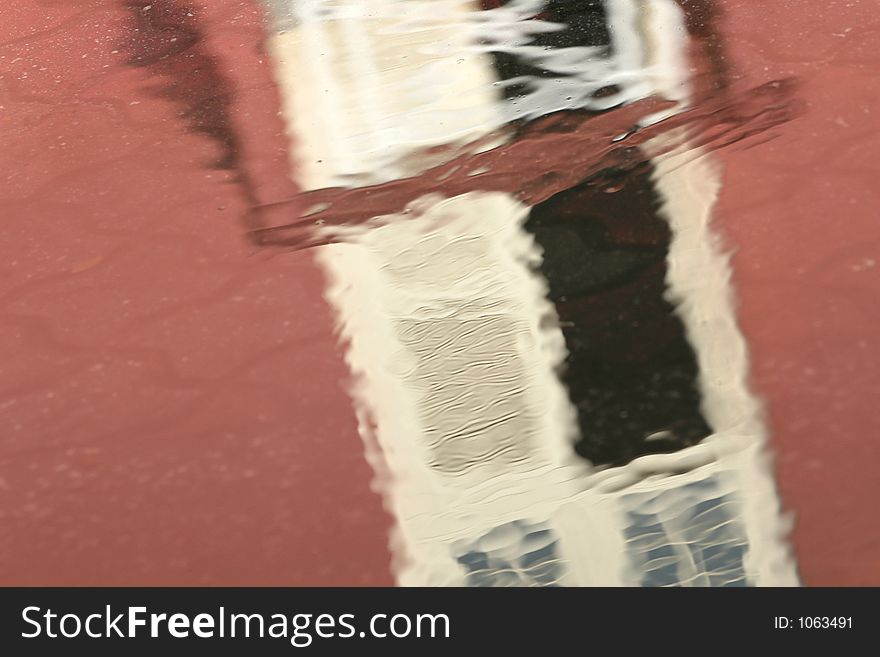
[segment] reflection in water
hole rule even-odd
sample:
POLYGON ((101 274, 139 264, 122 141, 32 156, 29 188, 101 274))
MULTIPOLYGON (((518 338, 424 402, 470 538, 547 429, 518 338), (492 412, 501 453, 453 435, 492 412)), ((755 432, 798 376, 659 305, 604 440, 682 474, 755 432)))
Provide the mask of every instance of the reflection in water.
POLYGON ((542 273, 547 277, 550 298, 554 301, 569 354, 563 380, 578 411, 580 434, 575 451, 596 464, 623 464, 642 454, 674 451, 697 443, 712 432, 701 413, 696 356, 685 336, 685 327, 666 296, 667 260, 671 235, 668 224, 657 214, 661 203, 652 183, 651 170, 602 178, 597 185, 593 179, 559 194, 533 208, 526 229, 532 231, 543 249, 542 273))
POLYGON ((250 173, 242 163, 241 137, 236 130, 231 117, 234 101, 232 89, 209 49, 205 47, 203 34, 194 4, 183 0, 123 0, 123 4, 130 14, 131 26, 128 40, 121 45, 129 55, 127 65, 147 69, 153 82, 150 91, 160 97, 171 101, 178 107, 178 115, 194 133, 205 135, 217 144, 219 152, 216 160, 207 164, 213 168, 231 170, 235 175, 235 180, 250 204, 259 203, 250 173))
POLYGON ((229 96, 210 58, 199 47, 199 29, 185 2, 128 2, 139 24, 131 63, 151 67, 192 128, 222 144, 221 166, 235 168, 252 207, 251 236, 258 245, 318 248, 355 379, 353 392, 368 453, 398 524, 394 540, 398 579, 402 584, 535 585, 580 584, 703 585, 786 584, 797 581, 782 535, 773 483, 764 464, 758 405, 745 387, 746 357, 731 306, 727 264, 708 226, 719 183, 710 150, 763 132, 792 117, 792 83, 775 80, 740 96, 728 92, 722 45, 714 29, 715 3, 666 0, 505 1, 421 0, 321 1, 261 0, 271 20, 266 48, 273 61, 289 148, 287 170, 303 193, 266 202, 254 164, 236 155, 246 135, 228 121, 229 96))
MULTIPOLYGON (((449 197, 473 191, 503 191, 532 206, 609 169, 629 171, 643 166, 647 158, 641 147, 651 141, 652 152, 671 151, 682 145, 719 147, 763 131, 792 117, 791 80, 775 81, 735 97, 725 93, 714 39, 702 39, 694 49, 685 36, 690 21, 672 0, 644 4, 629 0, 577 3, 519 0, 477 11, 473 3, 450 0, 358 4, 277 0, 268 4, 283 16, 269 45, 284 67, 295 66, 302 83, 296 93, 282 88, 291 110, 287 129, 295 144, 290 159, 306 192, 293 199, 256 207, 256 243, 306 246, 320 242, 312 228, 316 225, 353 225, 381 215, 392 214, 423 195, 434 193, 449 197), (700 53, 695 62, 684 60, 689 49, 700 53), (641 34, 651 24, 654 34, 641 34)), ((706 3, 696 3, 700 36, 708 29, 706 3)))
POLYGON ((306 192, 292 202, 263 208, 258 243, 298 246, 335 242, 318 253, 332 281, 329 293, 346 339, 364 437, 398 522, 398 578, 403 584, 558 584, 731 585, 794 582, 777 526, 773 488, 760 455, 761 430, 756 404, 745 388, 745 357, 730 307, 726 265, 707 228, 717 175, 700 154, 788 118, 790 84, 773 83, 742 98, 726 98, 705 2, 697 22, 671 0, 586 2, 286 2, 274 0, 276 34, 270 37, 292 149, 291 168, 306 192), (694 77, 686 77, 690 26, 698 24, 704 48, 694 77))
POLYGON ((216 62, 203 45, 203 35, 190 3, 176 1, 154 3, 148 0, 124 0, 131 16, 131 39, 124 45, 129 55, 128 65, 148 68, 155 85, 153 92, 176 103, 179 108, 179 115, 193 131, 207 136, 219 144, 223 153, 214 166, 233 169, 239 165, 238 138, 233 129, 229 117, 231 94, 228 83, 218 69, 216 62))

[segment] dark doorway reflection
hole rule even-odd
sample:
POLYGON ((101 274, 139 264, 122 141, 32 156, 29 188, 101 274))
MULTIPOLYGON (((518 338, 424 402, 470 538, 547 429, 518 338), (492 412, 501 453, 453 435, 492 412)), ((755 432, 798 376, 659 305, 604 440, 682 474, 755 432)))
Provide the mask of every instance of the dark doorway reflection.
POLYGON ((581 436, 576 446, 577 453, 596 464, 622 464, 643 454, 669 452, 697 443, 711 432, 700 410, 700 395, 697 388, 698 367, 695 355, 673 305, 665 299, 670 230, 665 220, 658 215, 659 200, 650 178, 651 169, 645 165, 640 172, 609 172, 559 194, 533 208, 526 226, 543 249, 541 272, 549 283, 549 296, 556 306, 569 354, 562 376, 577 411, 581 436))
MULTIPOLYGON (((696 356, 673 305, 666 298, 666 276, 671 234, 667 223, 658 213, 660 201, 651 178, 652 168, 647 162, 633 170, 607 170, 533 207, 526 225, 544 252, 540 272, 548 281, 550 298, 555 304, 569 354, 562 377, 577 410, 580 435, 575 451, 596 465, 622 465, 643 454, 672 452, 697 443, 712 432, 700 410, 701 398, 697 385, 699 371, 696 356)), ((614 57, 615 41, 604 0, 586 0, 582 2, 546 2, 537 18, 565 27, 536 35, 531 44, 547 49, 599 48, 607 57, 614 57)), ((492 52, 494 67, 508 97, 515 96, 523 82, 552 75, 506 52, 492 52)), ((703 36, 712 29, 707 2, 683 3, 689 29, 703 36)), ((504 0, 483 0, 484 10, 507 4, 504 0)), ((617 89, 605 86, 598 89, 613 96, 617 89)))

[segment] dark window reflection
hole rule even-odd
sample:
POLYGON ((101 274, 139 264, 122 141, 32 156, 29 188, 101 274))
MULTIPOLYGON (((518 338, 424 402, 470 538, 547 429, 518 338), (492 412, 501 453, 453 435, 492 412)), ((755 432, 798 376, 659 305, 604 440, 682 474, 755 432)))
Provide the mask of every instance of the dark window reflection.
POLYGON ((608 173, 559 194, 533 208, 526 226, 545 252, 541 271, 548 281, 551 299, 556 307, 570 355, 562 376, 578 412, 581 437, 576 447, 578 453, 596 464, 622 464, 642 454, 669 452, 697 443, 711 432, 700 411, 700 396, 696 386, 698 370, 695 354, 686 338, 684 326, 665 297, 670 234, 668 225, 657 213, 659 202, 651 180, 649 167, 639 172, 608 173))
MULTIPOLYGON (((562 377, 578 413, 581 436, 576 446, 577 453, 596 464, 623 464, 642 454, 671 452, 699 442, 711 432, 700 410, 697 360, 673 306, 666 299, 665 275, 671 235, 667 223, 658 215, 659 199, 651 180, 651 168, 647 164, 636 171, 606 171, 576 187, 560 193, 533 208, 526 227, 533 234, 545 254, 540 272, 546 277, 570 354, 562 377)), ((565 29, 538 35, 532 44, 555 48, 606 46, 611 50, 613 40, 602 0, 586 0, 579 2, 547 2, 538 19, 566 25, 565 29)), ((492 53, 497 75, 501 81, 546 74, 507 53, 492 53)), ((484 0, 486 10, 507 2, 484 0)), ((517 94, 517 85, 506 87, 509 96, 517 94)))
MULTIPOLYGON (((545 3, 543 10, 533 18, 551 23, 560 28, 550 32, 535 34, 529 45, 556 48, 595 46, 610 46, 610 37, 607 27, 603 0, 552 0, 545 3)), ((492 52, 493 62, 500 80, 513 80, 526 77, 534 78, 557 77, 557 73, 540 67, 510 52, 492 52)), ((502 94, 509 99, 516 98, 529 92, 526 83, 504 85, 502 94)), ((481 4, 484 9, 492 9, 509 4, 509 0, 484 0, 481 4)))

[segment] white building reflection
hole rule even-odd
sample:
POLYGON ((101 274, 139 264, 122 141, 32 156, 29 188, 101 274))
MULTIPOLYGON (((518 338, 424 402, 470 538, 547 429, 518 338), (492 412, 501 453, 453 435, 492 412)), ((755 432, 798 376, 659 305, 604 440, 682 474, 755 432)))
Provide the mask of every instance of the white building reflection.
MULTIPOLYGON (((353 392, 367 455, 397 526, 392 540, 397 580, 404 585, 674 585, 697 586, 786 585, 798 583, 764 450, 759 405, 746 388, 747 354, 732 311, 728 266, 708 223, 720 181, 709 156, 688 148, 680 129, 642 147, 650 168, 643 190, 625 189, 619 194, 650 193, 658 199, 657 215, 668 223, 663 301, 670 303, 694 364, 695 401, 677 421, 646 430, 633 423, 638 443, 615 457, 615 432, 589 414, 603 413, 595 383, 579 399, 571 375, 560 372, 575 348, 559 300, 550 296, 556 280, 540 267, 550 248, 526 228, 531 209, 504 191, 474 191, 449 197, 431 193, 359 227, 315 226, 339 241, 319 250, 355 384, 353 392), (602 424, 612 447, 591 447, 590 434, 602 424), (604 463, 576 456, 611 453, 604 463)), ((551 18, 566 3, 525 0, 482 4, 457 0, 264 1, 276 26, 268 44, 276 70, 290 142, 291 172, 304 190, 372 185, 414 177, 464 151, 486 151, 515 138, 516 125, 557 112, 601 112, 653 95, 674 101, 674 108, 642 119, 653 124, 690 102, 688 36, 682 11, 674 0, 596 0, 562 24, 551 18)), ((664 405, 662 390, 648 389, 630 411, 618 391, 608 393, 623 424, 653 395, 664 405)))

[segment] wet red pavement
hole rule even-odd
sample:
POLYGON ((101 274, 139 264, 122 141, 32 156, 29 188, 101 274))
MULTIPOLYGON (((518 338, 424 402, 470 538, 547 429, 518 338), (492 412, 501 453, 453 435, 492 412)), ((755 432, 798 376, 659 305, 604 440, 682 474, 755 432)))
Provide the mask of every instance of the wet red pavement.
MULTIPOLYGON (((344 386, 345 372, 317 269, 306 252, 267 256, 247 244, 241 219, 248 202, 230 171, 205 168, 223 155, 214 141, 188 130, 175 99, 146 92, 156 82, 155 71, 125 65, 132 13, 114 0, 83 2, 26 2, 9 5, 0 24, 3 132, 0 136, 0 208, 5 228, 0 255, 0 584, 389 584, 388 519, 374 493, 344 386)), ((880 19, 870 8, 841 2, 757 3, 727 2, 722 32, 732 71, 743 87, 797 75, 806 112, 764 145, 720 151, 725 173, 718 223, 735 252, 733 259, 741 322, 752 350, 754 384, 766 401, 784 504, 796 513, 794 540, 806 584, 880 584, 880 533, 874 523, 880 426, 870 404, 880 391, 875 301, 880 266, 877 192, 873 183, 880 119, 869 100, 880 96, 874 45, 880 19)), ((208 51, 236 95, 229 119, 243 139, 238 157, 258 180, 257 201, 270 202, 288 195, 283 137, 267 61, 256 48, 260 24, 251 2, 215 0, 198 10, 208 51)))
MULTIPOLYGON (((205 169, 219 151, 206 137, 187 132, 174 102, 144 92, 154 81, 147 70, 123 66, 130 16, 117 1, 75 3, 21 3, 3 13, 0 55, 5 56, 4 119, 0 164, 5 180, 0 207, 4 223, 0 309, 2 388, 0 395, 0 584, 390 584, 387 544, 388 520, 368 486, 371 477, 342 382, 346 373, 332 334, 332 319, 321 295, 322 277, 307 253, 265 258, 243 240, 244 199, 230 172, 205 169)), ((230 26, 214 36, 237 67, 251 94, 232 119, 278 123, 268 68, 254 49, 259 22, 255 12, 238 12, 240 1, 211 2, 211 16, 230 26)), ((278 126, 257 143, 269 149, 278 126)))
POLYGON ((722 34, 732 70, 742 76, 741 83, 797 76, 805 109, 804 116, 775 132, 775 140, 748 150, 732 148, 718 154, 725 168, 718 224, 735 250, 733 261, 741 324, 750 344, 755 386, 765 399, 776 456, 778 479, 785 506, 796 514, 794 537, 802 578, 810 585, 880 585, 880 533, 876 521, 875 501, 880 497, 880 423, 873 400, 880 396, 880 338, 877 299, 880 288, 880 194, 875 183, 880 142, 880 86, 876 46, 880 17, 870 4, 840 2, 760 3, 727 1, 722 34))

